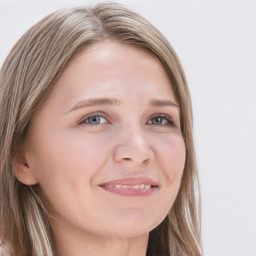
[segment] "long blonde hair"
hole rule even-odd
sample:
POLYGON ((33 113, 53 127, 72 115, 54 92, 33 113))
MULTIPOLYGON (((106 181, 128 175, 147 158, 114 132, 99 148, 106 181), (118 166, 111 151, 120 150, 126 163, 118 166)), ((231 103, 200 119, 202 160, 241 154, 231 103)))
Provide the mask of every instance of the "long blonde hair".
POLYGON ((26 134, 32 114, 49 91, 69 60, 82 49, 96 42, 108 39, 114 39, 121 43, 143 48, 153 53, 161 62, 169 77, 178 102, 180 106, 181 128, 186 147, 186 161, 180 189, 174 204, 165 220, 156 228, 150 232, 147 255, 198 256, 202 255, 200 227, 200 198, 198 176, 192 130, 192 113, 190 96, 185 76, 179 60, 171 46, 162 34, 146 20, 137 14, 116 3, 101 3, 92 8, 76 8, 60 10, 49 15, 28 30, 14 46, 3 65, 0 75, 0 224, 0 240, 6 255, 25 256, 53 256, 55 252, 52 237, 51 225, 45 205, 42 201, 41 192, 39 185, 29 186, 22 184, 15 178, 12 168, 12 161, 16 156, 26 134))

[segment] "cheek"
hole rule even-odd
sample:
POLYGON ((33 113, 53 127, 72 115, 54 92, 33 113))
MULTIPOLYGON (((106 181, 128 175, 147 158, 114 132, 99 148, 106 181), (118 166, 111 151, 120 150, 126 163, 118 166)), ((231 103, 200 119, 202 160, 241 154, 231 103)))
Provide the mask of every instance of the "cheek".
POLYGON ((80 187, 85 185, 85 183, 90 183, 91 179, 95 176, 107 159, 108 145, 102 137, 98 136, 87 136, 81 132, 78 131, 70 134, 66 132, 58 133, 54 133, 50 136, 45 136, 43 140, 38 140, 33 149, 33 168, 37 174, 39 182, 42 186, 46 186, 47 188, 56 189, 62 186, 67 188, 67 185, 74 187, 80 187))
POLYGON ((69 134, 64 132, 60 133, 56 133, 51 136, 45 136, 43 140, 38 140, 31 149, 33 150, 32 167, 36 172, 40 186, 47 200, 57 212, 54 214, 60 214, 65 211, 70 215, 73 210, 67 210, 69 208, 79 209, 80 205, 91 205, 92 189, 94 178, 101 170, 108 158, 108 145, 103 137, 97 136, 87 136, 81 132, 69 134))
MULTIPOLYGON (((186 153, 185 146, 183 138, 180 134, 176 133, 170 134, 158 137, 154 144, 158 146, 155 149, 155 163, 160 174, 161 180, 161 189, 160 191, 161 195, 157 201, 158 210, 156 214, 157 215, 156 219, 157 221, 161 220, 162 221, 170 211, 172 207, 178 193, 184 168, 185 162, 186 153)), ((156 221, 157 225, 160 223, 156 221)))
POLYGON ((162 150, 162 154, 164 154, 166 160, 175 166, 183 166, 184 168, 185 159, 186 155, 185 144, 182 136, 178 134, 172 134, 164 141, 163 142, 161 149, 162 150))
POLYGON ((186 155, 186 151, 184 141, 182 136, 178 134, 172 134, 164 140, 162 140, 162 142, 159 148, 159 152, 158 154, 160 159, 160 163, 164 172, 165 175, 168 182, 172 184, 175 182, 179 183, 182 176, 183 171, 185 164, 186 155))

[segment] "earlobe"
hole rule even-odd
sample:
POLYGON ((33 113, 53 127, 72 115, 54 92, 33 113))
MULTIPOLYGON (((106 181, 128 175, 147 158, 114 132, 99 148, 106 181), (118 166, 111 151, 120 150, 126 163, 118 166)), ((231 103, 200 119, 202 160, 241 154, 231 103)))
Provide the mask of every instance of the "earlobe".
POLYGON ((38 183, 37 177, 29 164, 24 154, 22 153, 16 155, 12 162, 12 166, 15 177, 22 183, 26 185, 34 185, 38 183))

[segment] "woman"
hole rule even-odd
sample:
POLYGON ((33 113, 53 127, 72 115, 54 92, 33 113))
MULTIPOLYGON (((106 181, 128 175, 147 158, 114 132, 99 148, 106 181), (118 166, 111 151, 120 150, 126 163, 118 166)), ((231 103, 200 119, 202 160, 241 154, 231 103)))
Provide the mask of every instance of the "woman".
POLYGON ((43 19, 24 34, 11 51, 2 68, 0 80, 1 90, 0 154, 1 158, 0 198, 0 231, 3 255, 23 256, 28 255, 44 256, 89 255, 201 255, 200 220, 197 171, 192 133, 192 117, 190 97, 183 71, 178 59, 170 45, 160 32, 142 17, 118 4, 99 4, 91 9, 76 8, 57 11, 43 19))

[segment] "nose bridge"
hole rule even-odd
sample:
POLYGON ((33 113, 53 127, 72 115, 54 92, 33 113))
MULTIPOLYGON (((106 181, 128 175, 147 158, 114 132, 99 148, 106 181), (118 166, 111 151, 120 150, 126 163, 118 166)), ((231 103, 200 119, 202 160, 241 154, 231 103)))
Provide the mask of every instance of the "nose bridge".
POLYGON ((152 161, 153 157, 153 151, 152 151, 149 138, 146 133, 145 129, 137 122, 131 122, 123 128, 118 137, 118 140, 115 152, 115 159, 117 162, 132 163, 138 165, 144 163, 148 163, 152 161))

